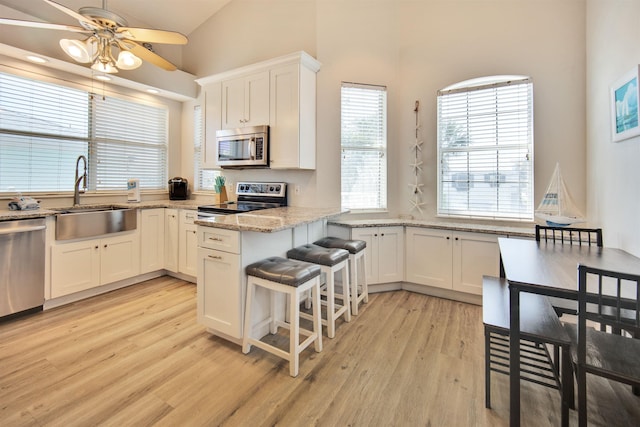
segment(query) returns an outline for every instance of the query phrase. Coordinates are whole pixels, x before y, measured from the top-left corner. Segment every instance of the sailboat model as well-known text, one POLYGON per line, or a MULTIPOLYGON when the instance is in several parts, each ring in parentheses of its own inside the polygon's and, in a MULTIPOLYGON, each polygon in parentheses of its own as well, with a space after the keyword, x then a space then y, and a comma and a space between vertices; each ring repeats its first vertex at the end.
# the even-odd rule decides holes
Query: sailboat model
POLYGON ((542 201, 534 213, 536 217, 546 221, 547 225, 554 226, 567 226, 575 223, 584 222, 584 219, 572 199, 561 176, 559 164, 557 163, 550 182, 542 201))

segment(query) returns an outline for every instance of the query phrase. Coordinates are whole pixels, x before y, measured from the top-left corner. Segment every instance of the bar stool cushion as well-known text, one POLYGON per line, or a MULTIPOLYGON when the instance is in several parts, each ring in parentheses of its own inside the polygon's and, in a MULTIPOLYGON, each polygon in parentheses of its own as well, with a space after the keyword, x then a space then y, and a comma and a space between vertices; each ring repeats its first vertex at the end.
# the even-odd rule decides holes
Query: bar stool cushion
POLYGON ((329 236, 316 241, 314 244, 327 248, 333 248, 344 249, 348 251, 352 254, 356 254, 366 248, 366 242, 361 240, 347 240, 335 237, 329 236))
POLYGON ((296 287, 321 274, 321 270, 319 266, 312 264, 291 260, 280 257, 270 257, 249 265, 245 268, 246 274, 252 276, 287 285, 296 287))
POLYGON ((305 244, 292 249, 287 252, 287 258, 328 266, 333 266, 348 259, 349 253, 347 250, 326 248, 313 244, 305 244))

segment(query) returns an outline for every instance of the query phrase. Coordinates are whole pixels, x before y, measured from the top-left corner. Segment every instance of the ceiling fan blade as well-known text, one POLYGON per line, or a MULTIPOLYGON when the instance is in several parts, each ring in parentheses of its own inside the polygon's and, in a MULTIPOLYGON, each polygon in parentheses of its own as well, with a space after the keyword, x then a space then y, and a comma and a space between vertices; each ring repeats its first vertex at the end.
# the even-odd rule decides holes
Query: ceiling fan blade
POLYGON ((168 44, 185 45, 188 41, 187 37, 182 34, 177 32, 161 30, 141 28, 121 27, 116 30, 116 32, 119 36, 128 39, 138 42, 146 42, 168 44))
POLYGON ((168 71, 174 71, 178 68, 175 65, 158 55, 152 52, 134 41, 126 40, 128 41, 120 41, 118 44, 120 48, 129 51, 141 59, 142 59, 168 71))
POLYGON ((89 28, 96 29, 103 29, 103 27, 90 19, 62 5, 51 0, 43 0, 43 1, 78 20, 81 23, 85 23, 89 28))
POLYGON ((43 22, 39 22, 20 20, 10 19, 4 18, 0 18, 0 24, 8 25, 23 26, 28 27, 45 29, 62 30, 81 33, 90 33, 92 32, 85 29, 85 28, 73 26, 59 24, 55 24, 43 22))

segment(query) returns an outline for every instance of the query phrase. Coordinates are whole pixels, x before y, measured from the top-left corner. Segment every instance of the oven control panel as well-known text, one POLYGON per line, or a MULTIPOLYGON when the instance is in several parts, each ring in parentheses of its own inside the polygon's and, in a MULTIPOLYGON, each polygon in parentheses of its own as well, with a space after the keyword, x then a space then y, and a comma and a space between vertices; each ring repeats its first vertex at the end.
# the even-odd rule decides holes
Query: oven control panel
POLYGON ((276 183, 254 182, 238 182, 236 185, 236 194, 241 195, 254 196, 285 197, 286 193, 286 183, 276 183))

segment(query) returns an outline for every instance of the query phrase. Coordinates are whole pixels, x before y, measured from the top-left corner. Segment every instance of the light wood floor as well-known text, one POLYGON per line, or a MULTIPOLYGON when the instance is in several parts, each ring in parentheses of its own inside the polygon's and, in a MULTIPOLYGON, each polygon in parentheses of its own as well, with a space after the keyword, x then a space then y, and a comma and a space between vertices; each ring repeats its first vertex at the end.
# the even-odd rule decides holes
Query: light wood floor
MULTIPOLYGON (((0 426, 214 426, 219 425, 242 426, 502 426, 508 424, 508 382, 506 376, 493 374, 493 410, 484 409, 483 333, 480 307, 402 291, 371 295, 369 303, 351 323, 340 324, 335 340, 324 339, 324 352, 317 354, 309 348, 302 356, 299 378, 290 378, 286 362, 255 348, 245 357, 239 347, 209 334, 196 321, 195 285, 168 277, 162 277, 125 289, 27 317, 0 323, 0 426)), ((603 426, 640 425, 640 401, 624 387, 613 387, 601 381, 589 389, 609 397, 605 403, 591 411, 593 424, 603 426)), ((558 392, 523 383, 523 426, 559 425, 558 392)), ((572 426, 577 424, 576 414, 572 412, 572 426)))

